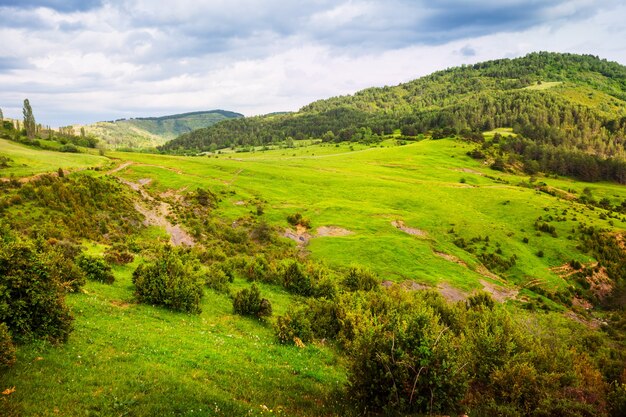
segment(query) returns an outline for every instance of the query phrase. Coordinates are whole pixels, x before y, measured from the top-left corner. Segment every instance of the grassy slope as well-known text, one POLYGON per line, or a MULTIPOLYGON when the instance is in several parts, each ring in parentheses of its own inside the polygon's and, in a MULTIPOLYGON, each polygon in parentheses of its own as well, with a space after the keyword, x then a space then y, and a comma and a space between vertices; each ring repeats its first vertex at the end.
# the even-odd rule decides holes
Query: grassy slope
POLYGON ((46 172, 55 171, 59 168, 69 170, 82 169, 90 167, 100 166, 108 162, 107 158, 94 155, 81 153, 77 154, 38 150, 10 141, 0 139, 0 155, 6 156, 13 160, 8 168, 4 168, 0 169, 0 177, 8 177, 12 175, 20 177, 33 175, 46 172))
MULTIPOLYGON (((490 234, 492 244, 500 241, 505 255, 515 253, 521 258, 507 278, 518 284, 536 277, 555 287, 564 283, 547 269, 571 258, 585 259, 565 237, 573 222, 556 223, 560 237, 536 236, 531 223, 548 208, 579 210, 578 219, 606 226, 595 211, 524 188, 502 184, 484 176, 497 175, 515 184, 525 178, 493 172, 465 156, 467 145, 448 139, 437 141, 428 140, 401 147, 369 148, 361 145, 321 146, 229 155, 216 158, 159 156, 119 152, 112 156, 136 163, 117 173, 131 179, 154 178, 150 191, 193 189, 197 186, 231 190, 236 193, 220 204, 219 214, 234 219, 256 208, 233 204, 240 201, 265 200, 266 219, 282 228, 287 214, 302 210, 315 226, 338 225, 356 232, 351 236, 313 239, 307 248, 314 257, 342 267, 354 262, 371 266, 386 279, 409 279, 432 284, 445 280, 465 290, 479 287, 482 275, 433 254, 433 249, 456 255, 474 268, 477 260, 452 244, 451 226, 463 237, 490 234), (427 231, 428 238, 419 238, 399 232, 389 224, 393 219, 403 219, 409 225, 427 231), (539 259, 533 254, 542 248, 547 256, 539 259), (520 241, 525 235, 531 239, 527 246, 520 241)), ((138 261, 128 266, 115 268, 116 282, 111 286, 88 282, 85 293, 69 295, 69 302, 76 317, 75 330, 68 343, 57 348, 34 344, 20 348, 17 366, 0 376, 0 389, 16 387, 7 405, 22 404, 22 415, 271 415, 262 405, 279 415, 344 415, 343 407, 332 399, 334 390, 346 383, 345 367, 331 346, 286 347, 277 344, 270 326, 232 314, 231 302, 226 296, 207 290, 202 315, 192 316, 134 303, 131 272, 138 261)), ((579 191, 589 186, 597 198, 626 199, 625 188, 609 184, 587 184, 561 179, 544 179, 552 186, 579 191)), ((262 294, 272 301, 276 315, 285 312, 292 298, 280 288, 262 285, 262 294)), ((149 227, 139 239, 155 240, 164 231, 149 227)), ((233 288, 249 285, 238 278, 233 288)), ((90 252, 99 253, 104 248, 92 245, 90 252)), ((616 227, 624 229, 626 224, 617 222, 616 227)))
MULTIPOLYGON (((563 209, 577 210, 578 220, 607 227, 609 223, 599 219, 599 210, 591 211, 577 204, 514 185, 529 178, 494 172, 466 156, 469 146, 452 140, 422 142, 402 147, 371 148, 355 145, 352 153, 347 145, 316 146, 291 150, 277 150, 260 153, 242 153, 214 158, 182 158, 133 154, 115 154, 120 158, 177 169, 180 173, 152 166, 132 166, 123 173, 127 178, 156 178, 150 186, 153 191, 192 189, 197 186, 231 190, 237 193, 220 207, 221 215, 234 219, 254 209, 253 199, 266 200, 266 217, 273 223, 285 228, 287 215, 299 211, 311 219, 314 227, 334 225, 354 231, 353 236, 314 238, 307 248, 315 258, 323 259, 334 266, 344 267, 354 262, 369 265, 386 279, 398 281, 409 279, 429 284, 445 281, 466 290, 480 287, 482 276, 471 270, 477 266, 476 258, 452 244, 455 237, 447 232, 452 228, 463 238, 489 235, 493 245, 499 242, 506 257, 516 254, 520 257, 516 266, 506 274, 514 284, 538 278, 551 286, 561 286, 565 283, 548 269, 572 258, 586 259, 567 238, 568 232, 577 225, 568 214, 568 221, 555 223, 560 237, 535 236, 534 221, 539 216, 561 214, 563 209), (408 235, 391 226, 392 220, 404 220, 407 225, 425 230, 429 237, 421 238, 408 235), (440 251, 455 255, 470 265, 469 269, 439 257, 433 251, 440 251), (506 185, 487 177, 501 177, 511 183, 506 185), (542 249, 547 256, 539 258, 534 254, 542 249), (247 206, 235 205, 239 201, 251 202, 247 206), (522 242, 524 237, 531 239, 529 245, 522 242)), ((593 184, 594 195, 620 201, 626 197, 626 189, 608 184, 593 184)), ((549 184, 565 190, 572 189, 579 191, 590 185, 564 180, 544 179, 549 184)), ((615 227, 624 228, 626 224, 618 222, 615 227)))

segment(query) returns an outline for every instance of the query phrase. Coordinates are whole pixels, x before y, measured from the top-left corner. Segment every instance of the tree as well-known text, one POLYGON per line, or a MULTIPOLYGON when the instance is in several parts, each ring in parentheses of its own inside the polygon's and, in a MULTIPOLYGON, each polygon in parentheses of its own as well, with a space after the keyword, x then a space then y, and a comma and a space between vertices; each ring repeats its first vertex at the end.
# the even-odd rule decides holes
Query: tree
POLYGON ((30 104, 28 99, 25 98, 23 108, 24 128, 28 137, 32 139, 35 135, 36 129, 36 124, 30 104))
POLYGON ((3 113, 1 107, 0 110, 0 122, 3 122, 3 113))

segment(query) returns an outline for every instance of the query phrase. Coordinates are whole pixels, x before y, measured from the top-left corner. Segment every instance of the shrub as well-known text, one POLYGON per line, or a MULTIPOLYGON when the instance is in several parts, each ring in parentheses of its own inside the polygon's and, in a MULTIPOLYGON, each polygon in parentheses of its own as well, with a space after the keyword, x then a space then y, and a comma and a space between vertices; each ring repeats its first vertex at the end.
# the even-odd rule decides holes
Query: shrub
POLYGON ((136 295, 140 302, 156 305, 161 305, 173 310, 194 313, 201 313, 200 303, 203 296, 203 288, 204 280, 201 271, 199 262, 188 254, 182 253, 168 246, 159 253, 155 262, 148 264, 139 265, 134 271, 132 280, 136 287, 136 295))
POLYGON ((466 391, 466 373, 452 333, 445 328, 431 309, 423 305, 392 301, 390 309, 394 311, 380 320, 370 317, 365 325, 367 330, 356 334, 350 346, 351 356, 349 367, 350 394, 363 408, 378 409, 390 409, 404 413, 434 413, 439 414, 459 411, 458 406, 466 391))
POLYGON ((489 293, 484 291, 481 291, 471 296, 467 299, 466 304, 468 309, 473 309, 480 308, 484 307, 490 309, 494 309, 495 303, 493 299, 489 293))
POLYGON ((310 276, 304 271, 302 265, 294 261, 285 269, 283 276, 283 284, 288 291, 292 293, 304 296, 309 296, 312 294, 313 286, 310 276))
POLYGON ((215 290, 219 292, 227 293, 229 288, 228 285, 229 283, 233 282, 232 270, 230 275, 228 274, 223 267, 218 264, 215 264, 210 267, 208 272, 206 276, 205 283, 208 287, 215 290))
POLYGON ((304 309, 296 309, 287 313, 283 316, 279 316, 274 327, 277 338, 281 343, 288 344, 295 343, 296 338, 301 340, 303 342, 308 342, 312 340, 313 334, 311 323, 304 309))
POLYGON ((357 266, 354 266, 350 268, 343 281, 344 286, 351 291, 370 291, 378 288, 379 281, 376 275, 368 269, 357 266))
POLYGON ((256 284, 253 284, 250 289, 243 289, 236 294, 233 301, 233 309, 236 314, 248 316, 265 317, 272 315, 272 309, 271 302, 265 298, 261 298, 260 292, 256 284))
POLYGON ((104 260, 110 264, 123 265, 133 262, 135 256, 130 252, 123 246, 116 245, 108 248, 107 249, 104 254, 104 260))
POLYGON ((295 226, 300 225, 306 228, 310 228, 310 220, 305 218, 300 214, 302 213, 297 212, 297 213, 290 215, 287 216, 287 222, 293 226, 295 226))
POLYGON ((340 313, 338 304, 332 301, 315 299, 308 299, 305 304, 295 307, 291 307, 288 313, 283 316, 279 316, 274 327, 276 335, 281 343, 294 343, 296 337, 303 342, 308 342, 316 338, 335 338, 339 332, 341 327, 339 319, 340 313))
POLYGON ((15 363, 16 359, 16 350, 11 336, 5 323, 0 323, 0 369, 11 366, 15 363))
POLYGON ((70 333, 72 318, 68 308, 65 303, 65 290, 55 273, 49 272, 54 268, 48 263, 50 259, 38 253, 31 243, 16 242, 0 246, 0 322, 4 322, 15 340, 28 339, 33 337, 46 339, 55 342, 65 341, 70 333))
POLYGON ((83 254, 77 258, 77 265, 85 272, 87 279, 108 284, 112 284, 115 280, 111 270, 111 267, 101 258, 83 254))

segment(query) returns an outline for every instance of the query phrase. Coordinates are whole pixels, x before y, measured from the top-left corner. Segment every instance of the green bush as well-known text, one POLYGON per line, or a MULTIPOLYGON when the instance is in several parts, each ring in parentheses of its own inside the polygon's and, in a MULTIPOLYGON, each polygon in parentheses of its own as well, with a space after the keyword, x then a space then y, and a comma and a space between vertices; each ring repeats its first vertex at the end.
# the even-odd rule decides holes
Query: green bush
POLYGON ((357 332, 349 347, 350 354, 349 371, 349 393, 363 408, 378 410, 388 409, 403 413, 431 413, 444 414, 461 411, 459 405, 467 389, 467 377, 458 343, 453 334, 442 324, 434 311, 421 303, 408 303, 401 299, 387 300, 387 307, 393 309, 394 313, 378 317, 364 317, 364 331, 357 332))
POLYGON ((200 305, 203 294, 203 286, 205 278, 201 271, 201 267, 198 261, 189 254, 175 249, 168 246, 160 251, 154 263, 138 265, 133 274, 132 280, 136 288, 135 293, 140 302, 156 305, 161 305, 173 310, 194 313, 201 313, 200 305))
POLYGON ((77 264, 84 272, 87 278, 87 279, 108 284, 112 284, 115 280, 110 266, 101 258, 83 254, 77 258, 77 264))
POLYGON ((69 310, 65 303, 65 288, 54 272, 54 266, 49 263, 51 259, 38 253, 33 244, 21 242, 15 242, 0 246, 0 322, 4 322, 15 340, 25 340, 33 337, 46 339, 55 342, 65 341, 70 333, 72 318, 69 310))
POLYGON ((283 284, 288 291, 294 294, 305 296, 311 296, 313 289, 313 284, 310 277, 306 272, 300 263, 293 261, 285 270, 283 276, 283 284))
POLYGON ((340 316, 340 307, 333 301, 322 299, 308 299, 305 304, 297 307, 292 306, 288 312, 283 316, 278 317, 274 328, 277 337, 281 343, 293 343, 296 337, 303 342, 308 342, 315 339, 335 338, 340 331, 341 325, 339 318, 340 316))
POLYGON ((5 323, 0 323, 0 369, 11 366, 15 363, 16 359, 16 350, 11 336, 5 323))
POLYGON ((310 342, 313 338, 313 333, 312 326, 306 311, 303 309, 296 309, 281 316, 279 316, 274 326, 275 334, 280 342, 286 344, 293 344, 297 338, 304 342, 310 342))
POLYGON ((370 291, 378 288, 379 284, 378 277, 373 272, 368 269, 357 266, 354 266, 350 268, 343 281, 344 286, 351 291, 370 291))
POLYGON ((250 289, 243 289, 236 294, 233 300, 233 309, 236 314, 248 316, 265 317, 272 315, 272 309, 271 302, 265 298, 261 298, 260 292, 256 284, 253 284, 250 289))

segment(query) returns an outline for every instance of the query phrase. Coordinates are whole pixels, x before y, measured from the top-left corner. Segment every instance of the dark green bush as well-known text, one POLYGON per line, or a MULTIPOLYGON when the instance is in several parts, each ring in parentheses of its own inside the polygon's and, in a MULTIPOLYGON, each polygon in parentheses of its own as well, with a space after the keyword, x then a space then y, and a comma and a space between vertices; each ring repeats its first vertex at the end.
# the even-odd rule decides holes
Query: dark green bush
POLYGON ((198 261, 189 254, 183 252, 167 246, 157 255, 157 259, 153 263, 139 265, 133 273, 132 280, 136 287, 135 293, 140 302, 156 305, 161 305, 173 310, 194 313, 201 313, 200 303, 203 296, 203 286, 205 279, 198 261))
POLYGON ((306 343, 313 339, 313 335, 312 326, 307 313, 304 309, 296 309, 278 317, 274 327, 277 338, 281 343, 288 344, 293 344, 297 338, 306 343))
POLYGON ((272 307, 270 301, 264 298, 261 298, 260 292, 256 284, 252 284, 251 289, 243 289, 236 294, 233 300, 233 309, 236 314, 248 316, 255 316, 260 318, 270 316, 272 315, 272 307))
POLYGON ((313 289, 313 282, 300 263, 293 261, 285 270, 283 276, 283 284, 288 291, 294 294, 305 296, 311 296, 313 289))
POLYGON ((0 322, 5 323, 15 340, 25 340, 33 337, 46 339, 55 342, 61 342, 66 340, 71 330, 72 317, 65 303, 65 288, 54 271, 54 266, 50 265, 51 259, 40 254, 31 243, 15 242, 0 246, 0 322))
POLYGON ((300 225, 306 228, 310 228, 310 220, 305 218, 300 214, 302 213, 296 212, 298 213, 292 214, 287 216, 287 222, 293 226, 295 226, 300 225))
POLYGON ((5 323, 0 323, 0 369, 11 366, 15 363, 16 359, 16 350, 11 336, 5 323))
POLYGON ((89 280, 97 281, 102 283, 111 284, 115 281, 111 268, 102 258, 83 254, 77 258, 77 265, 82 269, 89 280))
POLYGON ((357 266, 354 266, 350 268, 343 281, 344 286, 351 291, 370 291, 379 287, 379 279, 373 272, 368 269, 357 266))

